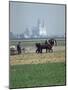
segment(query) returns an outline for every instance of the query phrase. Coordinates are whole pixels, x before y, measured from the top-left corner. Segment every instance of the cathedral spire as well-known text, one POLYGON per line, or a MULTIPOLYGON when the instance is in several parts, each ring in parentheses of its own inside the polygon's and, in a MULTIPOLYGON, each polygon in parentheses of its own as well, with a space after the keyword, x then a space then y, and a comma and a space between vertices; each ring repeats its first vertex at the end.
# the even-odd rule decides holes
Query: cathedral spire
POLYGON ((44 21, 43 19, 42 24, 41 26, 44 27, 44 21))

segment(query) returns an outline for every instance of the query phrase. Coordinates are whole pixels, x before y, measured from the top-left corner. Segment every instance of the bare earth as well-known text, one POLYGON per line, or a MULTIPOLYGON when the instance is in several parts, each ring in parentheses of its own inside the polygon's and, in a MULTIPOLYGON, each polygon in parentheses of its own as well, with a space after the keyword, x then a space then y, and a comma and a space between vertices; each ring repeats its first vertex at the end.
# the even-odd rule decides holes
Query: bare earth
POLYGON ((21 55, 16 55, 10 56, 10 65, 23 64, 37 64, 41 63, 39 64, 46 63, 51 62, 49 63, 54 62, 64 62, 65 60, 65 47, 63 46, 56 46, 58 47, 54 47, 53 50, 55 52, 51 53, 46 53, 44 49, 42 54, 39 54, 35 53, 35 48, 27 48, 26 52, 24 54, 23 51, 21 55))

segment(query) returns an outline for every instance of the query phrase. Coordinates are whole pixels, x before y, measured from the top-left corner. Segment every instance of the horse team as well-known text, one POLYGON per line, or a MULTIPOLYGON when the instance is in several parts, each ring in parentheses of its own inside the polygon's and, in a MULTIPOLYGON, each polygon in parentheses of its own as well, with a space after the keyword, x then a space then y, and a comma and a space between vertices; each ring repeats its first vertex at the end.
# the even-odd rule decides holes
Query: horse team
POLYGON ((42 50, 45 49, 46 49, 46 54, 49 50, 49 52, 53 52, 53 46, 56 45, 57 45, 57 41, 55 39, 51 39, 47 41, 47 39, 44 44, 38 43, 36 43, 36 48, 37 46, 36 53, 42 53, 42 50))

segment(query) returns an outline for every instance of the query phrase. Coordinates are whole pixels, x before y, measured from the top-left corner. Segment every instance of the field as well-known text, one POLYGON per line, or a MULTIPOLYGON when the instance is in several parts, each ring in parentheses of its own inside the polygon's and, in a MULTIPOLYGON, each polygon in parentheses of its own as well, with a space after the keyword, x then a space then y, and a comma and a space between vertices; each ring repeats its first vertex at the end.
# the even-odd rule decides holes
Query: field
MULTIPOLYGON (((34 41, 22 41, 22 46, 26 48, 26 52, 24 54, 23 50, 21 55, 16 55, 10 56, 10 88, 19 88, 24 87, 22 88, 29 87, 48 86, 61 85, 65 85, 65 67, 66 69, 65 64, 65 42, 62 40, 57 41, 58 43, 58 45, 53 47, 53 53, 45 53, 45 51, 44 49, 42 54, 39 54, 35 53, 36 47, 34 46, 37 41, 35 40, 36 41, 32 40, 34 41)), ((10 45, 11 44, 12 45, 16 45, 18 41, 11 41, 10 45)), ((39 41, 43 43, 45 41, 41 40, 38 40, 39 43, 39 41)))
POLYGON ((10 73, 10 82, 11 80, 10 84, 10 88, 19 88, 24 87, 22 88, 29 87, 34 87, 38 86, 36 87, 41 86, 48 86, 61 85, 65 85, 65 64, 63 63, 49 63, 45 64, 30 64, 20 65, 16 65, 9 67, 11 68, 10 73))
POLYGON ((52 53, 45 53, 45 52, 41 54, 37 54, 33 52, 34 53, 24 53, 20 55, 18 55, 10 56, 10 61, 11 65, 22 64, 38 64, 52 62, 64 62, 65 60, 65 55, 64 51, 60 51, 58 52, 59 51, 52 53))

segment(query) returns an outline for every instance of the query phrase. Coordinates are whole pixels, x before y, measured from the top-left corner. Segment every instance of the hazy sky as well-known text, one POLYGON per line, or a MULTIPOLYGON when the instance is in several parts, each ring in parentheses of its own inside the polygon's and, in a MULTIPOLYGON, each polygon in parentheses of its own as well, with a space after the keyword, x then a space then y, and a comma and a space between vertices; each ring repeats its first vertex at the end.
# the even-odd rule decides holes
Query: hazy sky
POLYGON ((33 3, 35 4, 31 3, 26 3, 14 2, 10 2, 10 31, 11 31, 15 33, 22 33, 27 27, 30 31, 31 29, 31 28, 37 25, 37 22, 39 18, 41 22, 44 20, 46 26, 46 30, 49 35, 64 35, 65 31, 65 5, 61 5, 47 4, 39 4, 33 3))

